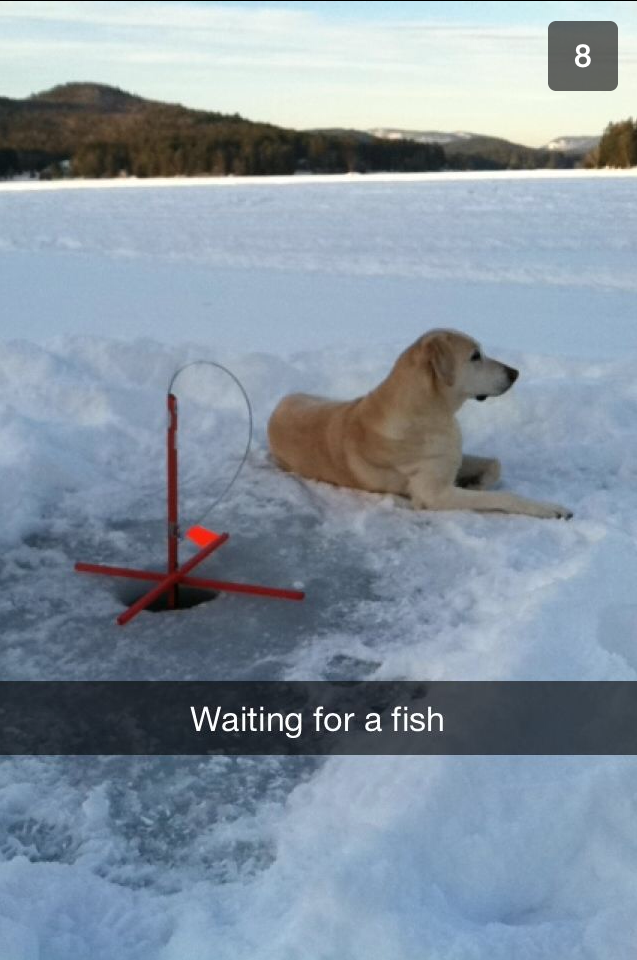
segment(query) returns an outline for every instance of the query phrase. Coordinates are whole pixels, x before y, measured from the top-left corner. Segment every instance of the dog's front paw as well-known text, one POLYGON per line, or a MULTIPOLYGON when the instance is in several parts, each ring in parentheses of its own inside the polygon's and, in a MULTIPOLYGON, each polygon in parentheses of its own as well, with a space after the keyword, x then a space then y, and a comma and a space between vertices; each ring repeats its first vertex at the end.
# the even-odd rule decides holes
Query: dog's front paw
POLYGON ((540 509, 537 515, 538 517, 548 519, 571 519, 573 516, 573 512, 569 509, 557 504, 547 503, 539 504, 540 509))

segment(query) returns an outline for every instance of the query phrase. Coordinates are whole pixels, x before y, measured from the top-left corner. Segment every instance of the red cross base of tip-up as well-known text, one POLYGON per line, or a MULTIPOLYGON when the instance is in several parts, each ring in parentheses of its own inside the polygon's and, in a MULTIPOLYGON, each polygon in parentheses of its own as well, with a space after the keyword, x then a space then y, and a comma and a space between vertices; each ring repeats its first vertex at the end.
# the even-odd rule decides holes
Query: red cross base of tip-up
POLYGON ((180 566, 178 562, 178 518, 177 417, 177 398, 170 392, 167 397, 168 416, 167 447, 168 563, 166 572, 160 572, 80 562, 75 564, 75 571, 152 582, 156 584, 126 610, 117 617, 117 623, 123 626, 166 593, 168 609, 178 609, 179 585, 217 592, 229 592, 291 600, 303 600, 305 595, 302 591, 188 576, 191 571, 229 539, 229 533, 218 534, 201 526, 194 526, 187 531, 188 538, 201 548, 197 553, 180 566))

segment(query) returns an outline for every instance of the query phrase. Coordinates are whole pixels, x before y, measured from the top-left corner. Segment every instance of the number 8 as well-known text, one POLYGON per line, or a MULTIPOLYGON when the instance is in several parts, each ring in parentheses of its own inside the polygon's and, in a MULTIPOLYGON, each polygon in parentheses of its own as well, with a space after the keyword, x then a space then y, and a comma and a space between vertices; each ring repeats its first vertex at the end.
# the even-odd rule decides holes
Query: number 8
POLYGON ((586 68, 591 64, 590 47, 586 44, 578 44, 576 50, 575 65, 580 68, 586 68), (585 62, 579 62, 583 60, 585 62))

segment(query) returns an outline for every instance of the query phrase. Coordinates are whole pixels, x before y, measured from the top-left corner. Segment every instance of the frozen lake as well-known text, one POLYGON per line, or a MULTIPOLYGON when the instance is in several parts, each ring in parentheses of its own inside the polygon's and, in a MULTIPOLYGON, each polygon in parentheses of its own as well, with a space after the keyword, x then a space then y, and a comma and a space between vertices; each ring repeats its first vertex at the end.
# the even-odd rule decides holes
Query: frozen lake
MULTIPOLYGON (((637 680, 637 318, 637 214, 635 173, 544 172, 528 175, 320 178, 274 182, 0 185, 0 335, 0 476, 3 486, 0 667, 4 679, 114 679, 339 678, 637 680), (276 470, 267 457, 265 423, 280 394, 299 388, 345 398, 368 390, 384 376, 400 350, 431 326, 455 326, 482 339, 489 352, 521 368, 520 382, 502 399, 466 406, 461 415, 467 450, 501 457, 506 487, 574 509, 570 523, 487 515, 415 513, 387 498, 303 483, 276 470), (255 410, 255 441, 245 471, 210 523, 233 534, 230 544, 205 566, 209 574, 305 586, 307 602, 287 605, 227 596, 171 615, 144 614, 122 631, 113 622, 123 603, 111 585, 72 574, 75 559, 136 563, 162 560, 163 397, 172 374, 183 362, 204 356, 227 363, 246 386, 255 410)), ((14 758, 0 763, 0 934, 2 959, 188 960, 512 960, 634 960, 637 906, 637 762, 631 758, 346 758, 321 762, 280 758, 14 758)), ((182 455, 188 518, 196 520, 238 461, 247 428, 241 399, 220 375, 205 372, 183 384, 182 455)))
POLYGON ((497 330, 498 344, 509 348, 605 357, 637 348, 632 302, 637 286, 634 263, 637 214, 633 200, 637 181, 632 171, 568 171, 558 174, 541 171, 522 176, 513 174, 393 177, 275 178, 271 181, 116 182, 108 184, 0 184, 0 274, 5 303, 20 305, 19 325, 9 309, 0 323, 3 336, 49 337, 53 334, 94 334, 130 338, 149 336, 179 344, 190 338, 217 350, 273 350, 278 354, 344 343, 407 341, 433 325, 459 326, 485 338, 497 330))

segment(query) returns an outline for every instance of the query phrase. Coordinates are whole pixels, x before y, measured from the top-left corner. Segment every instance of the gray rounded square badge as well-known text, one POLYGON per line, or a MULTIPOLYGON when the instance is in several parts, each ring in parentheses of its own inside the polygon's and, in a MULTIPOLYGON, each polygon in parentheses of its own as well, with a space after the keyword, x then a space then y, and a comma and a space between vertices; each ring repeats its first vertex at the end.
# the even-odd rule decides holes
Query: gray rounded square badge
POLYGON ((552 21, 548 28, 548 86, 556 91, 614 91, 618 84, 618 25, 612 21, 552 21))

